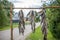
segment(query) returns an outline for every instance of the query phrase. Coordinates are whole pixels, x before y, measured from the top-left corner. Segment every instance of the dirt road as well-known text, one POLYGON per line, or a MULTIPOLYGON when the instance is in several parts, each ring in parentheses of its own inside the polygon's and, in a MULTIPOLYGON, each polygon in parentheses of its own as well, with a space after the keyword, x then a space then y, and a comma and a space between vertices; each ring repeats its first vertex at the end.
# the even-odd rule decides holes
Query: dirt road
MULTIPOLYGON (((31 27, 31 25, 29 24, 24 26, 27 28, 25 29, 24 36, 21 34, 19 36, 19 33, 18 28, 14 28, 13 31, 13 39, 16 40, 25 40, 26 37, 32 32, 31 27)), ((10 35, 10 29, 8 30, 0 31, 0 40, 10 40, 11 36, 10 35)), ((36 23, 36 29, 38 27, 40 23, 36 23)))

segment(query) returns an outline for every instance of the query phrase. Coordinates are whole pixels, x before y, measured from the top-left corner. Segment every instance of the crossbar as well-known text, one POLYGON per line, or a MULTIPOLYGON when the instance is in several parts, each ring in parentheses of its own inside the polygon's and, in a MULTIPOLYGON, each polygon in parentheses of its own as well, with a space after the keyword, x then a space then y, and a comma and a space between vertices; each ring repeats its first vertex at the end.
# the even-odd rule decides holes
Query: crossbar
MULTIPOLYGON (((36 8, 25 8, 17 7, 13 7, 12 9, 41 9, 52 8, 60 8, 60 6, 46 6, 48 7, 44 7, 36 8)), ((6 7, 3 8, 5 9, 9 9, 11 8, 6 7)))

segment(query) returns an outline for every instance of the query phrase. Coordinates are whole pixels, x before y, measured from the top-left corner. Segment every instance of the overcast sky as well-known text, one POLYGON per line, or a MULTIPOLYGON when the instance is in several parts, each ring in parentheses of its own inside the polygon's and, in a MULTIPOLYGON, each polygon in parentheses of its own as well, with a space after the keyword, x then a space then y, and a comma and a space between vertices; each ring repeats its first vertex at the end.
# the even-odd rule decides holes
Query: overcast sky
MULTIPOLYGON (((28 7, 37 7, 37 8, 41 6, 42 5, 41 0, 10 0, 12 3, 13 1, 14 7, 23 7, 21 8, 28 7)), ((18 11, 18 10, 17 9, 17 11, 18 11)))
MULTIPOLYGON (((8 1, 13 2, 14 6, 14 7, 18 7, 27 8, 33 8, 31 7, 36 8, 37 8, 41 7, 42 3, 41 0, 10 0, 8 1)), ((24 9, 23 11, 24 13, 25 18, 27 14, 30 10, 28 9, 24 9)), ((14 9, 15 12, 17 12, 21 9, 14 9)), ((35 11, 40 11, 38 9, 35 11)), ((45 1, 47 0, 43 0, 45 1)), ((34 8, 34 10, 35 10, 35 9, 34 8)))

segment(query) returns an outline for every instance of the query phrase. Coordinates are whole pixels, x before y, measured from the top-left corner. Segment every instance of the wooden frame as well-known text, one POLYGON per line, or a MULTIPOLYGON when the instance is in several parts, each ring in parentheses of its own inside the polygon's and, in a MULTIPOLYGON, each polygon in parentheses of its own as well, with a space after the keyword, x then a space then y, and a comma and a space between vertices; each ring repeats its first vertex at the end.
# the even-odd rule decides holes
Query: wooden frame
MULTIPOLYGON (((45 7, 35 8, 25 8, 15 7, 13 8, 11 5, 10 10, 10 21, 11 33, 11 40, 13 40, 13 31, 12 20, 12 9, 40 9, 52 8, 60 8, 60 6, 49 6, 45 7)), ((5 9, 9 9, 10 8, 4 7, 5 9)))

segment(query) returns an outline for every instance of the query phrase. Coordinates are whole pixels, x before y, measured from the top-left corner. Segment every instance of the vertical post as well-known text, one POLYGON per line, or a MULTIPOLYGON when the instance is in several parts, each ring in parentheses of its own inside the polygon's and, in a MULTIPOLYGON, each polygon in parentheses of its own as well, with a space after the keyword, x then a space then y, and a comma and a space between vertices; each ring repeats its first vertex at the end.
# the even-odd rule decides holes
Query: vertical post
POLYGON ((12 20, 12 4, 10 7, 10 21, 11 33, 11 40, 13 40, 13 31, 12 20))

